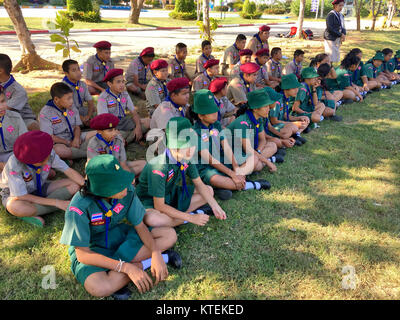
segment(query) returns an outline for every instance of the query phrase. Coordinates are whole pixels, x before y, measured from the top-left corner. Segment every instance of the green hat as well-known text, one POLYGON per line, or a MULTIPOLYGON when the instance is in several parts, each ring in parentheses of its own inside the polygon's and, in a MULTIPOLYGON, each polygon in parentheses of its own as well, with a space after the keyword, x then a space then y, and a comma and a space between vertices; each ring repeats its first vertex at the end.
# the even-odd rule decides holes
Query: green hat
POLYGON ((265 87, 261 90, 264 90, 267 95, 274 101, 277 101, 281 99, 282 97, 282 95, 270 87, 265 87))
POLYGON ((301 87, 301 85, 298 80, 296 75, 293 73, 290 74, 282 76, 281 81, 281 89, 283 90, 287 90, 301 87))
POLYGON ((247 96, 248 100, 248 106, 252 109, 256 109, 261 108, 265 106, 273 104, 275 101, 272 100, 269 96, 263 89, 253 91, 249 92, 247 96))
POLYGON ((301 73, 301 77, 304 79, 320 77, 313 67, 306 67, 308 68, 304 68, 301 73))
POLYGON ((219 109, 215 101, 213 93, 209 90, 205 89, 201 89, 201 90, 196 91, 194 95, 194 103, 193 110, 195 113, 203 115, 215 113, 219 111, 219 109))
POLYGON ((395 58, 400 58, 400 50, 397 50, 395 54, 395 58))
POLYGON ((131 185, 135 176, 134 174, 123 169, 117 159, 113 155, 107 154, 99 155, 91 159, 86 166, 86 172, 89 183, 89 191, 97 196, 104 197, 110 197, 122 191, 131 185))
POLYGON ((169 120, 166 127, 167 147, 175 149, 188 148, 194 145, 197 141, 196 134, 192 127, 191 123, 187 118, 181 117, 174 117, 169 120))
POLYGON ((373 58, 373 60, 379 60, 384 61, 384 56, 382 52, 377 52, 373 58))

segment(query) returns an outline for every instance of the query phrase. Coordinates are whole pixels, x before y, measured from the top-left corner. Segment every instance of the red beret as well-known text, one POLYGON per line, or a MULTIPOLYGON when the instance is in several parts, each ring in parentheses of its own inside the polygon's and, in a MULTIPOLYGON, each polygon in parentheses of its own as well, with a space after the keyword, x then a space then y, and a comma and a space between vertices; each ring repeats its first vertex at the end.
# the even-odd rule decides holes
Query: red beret
POLYGON ((123 75, 123 69, 110 69, 106 74, 103 79, 102 82, 105 82, 110 81, 117 76, 122 75, 123 75))
POLYGON ((227 78, 225 77, 220 77, 211 81, 211 82, 208 88, 212 93, 216 93, 220 91, 225 87, 228 82, 227 78))
POLYGON ((215 59, 211 59, 209 60, 203 64, 203 67, 206 69, 219 64, 219 60, 215 59))
POLYGON ((95 48, 100 49, 110 49, 112 45, 111 44, 110 42, 106 41, 100 41, 96 43, 92 46, 95 48))
POLYGON ((90 128, 96 130, 103 130, 112 128, 116 128, 119 122, 119 118, 114 115, 110 113, 105 113, 95 116, 90 122, 90 128))
POLYGON ((166 84, 167 88, 170 93, 176 90, 184 88, 189 87, 189 80, 185 77, 180 77, 182 78, 177 78, 173 79, 166 84))
POLYGON ((50 154, 53 148, 53 140, 51 136, 47 133, 41 131, 35 130, 37 131, 29 131, 19 136, 16 140, 14 144, 13 149, 14 154, 19 161, 26 164, 36 164, 44 161, 50 154))
POLYGON ((154 48, 152 47, 146 47, 148 48, 143 49, 139 56, 141 57, 145 55, 150 55, 154 54, 154 48))
POLYGON ((244 72, 242 73, 251 74, 257 72, 260 68, 260 66, 259 65, 255 63, 249 62, 250 63, 246 63, 240 66, 240 71, 244 72))
POLYGON ((246 56, 250 55, 250 57, 253 53, 253 51, 249 49, 244 49, 239 51, 239 56, 246 56))
POLYGON ((266 25, 262 25, 264 26, 260 26, 259 31, 261 32, 270 31, 270 27, 266 25))
POLYGON ((150 65, 150 69, 153 70, 158 70, 164 68, 168 68, 168 62, 162 59, 158 59, 153 61, 152 62, 150 65))
POLYGON ((258 56, 269 56, 269 50, 268 48, 264 48, 259 50, 258 50, 255 55, 258 56))
POLYGON ((344 0, 334 0, 334 2, 333 0, 331 4, 334 5, 338 4, 342 2, 344 2, 344 0))

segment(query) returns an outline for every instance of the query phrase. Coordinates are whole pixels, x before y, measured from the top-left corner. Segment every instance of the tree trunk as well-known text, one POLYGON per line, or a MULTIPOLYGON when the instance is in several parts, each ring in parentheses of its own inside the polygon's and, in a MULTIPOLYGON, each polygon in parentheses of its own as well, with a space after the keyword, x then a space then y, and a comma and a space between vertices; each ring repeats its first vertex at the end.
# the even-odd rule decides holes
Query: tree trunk
POLYGON ((299 39, 303 38, 302 37, 302 32, 304 17, 305 6, 306 0, 300 0, 299 15, 297 23, 297 32, 295 37, 299 39))
POLYGON ((388 16, 387 20, 386 25, 388 28, 392 27, 392 21, 395 14, 397 10, 396 1, 389 1, 388 6, 388 16))
POLYGON ((143 7, 144 0, 130 0, 130 2, 131 8, 129 17, 128 22, 132 24, 139 24, 139 18, 141 10, 143 7))
POLYGON ((376 13, 375 12, 375 0, 373 0, 372 5, 372 11, 373 17, 371 30, 375 30, 376 19, 378 14, 379 14, 380 9, 382 2, 382 0, 380 0, 376 13))
POLYGON ((206 35, 206 40, 210 41, 211 43, 211 33, 210 28, 209 9, 209 0, 203 0, 203 18, 204 32, 206 35))
POLYGON ((31 39, 31 35, 28 29, 22 13, 21 9, 16 0, 4 0, 4 6, 14 26, 17 35, 21 50, 21 60, 13 67, 13 72, 17 72, 20 71, 24 73, 34 70, 47 70, 60 69, 60 65, 47 61, 41 58, 36 52, 35 47, 31 39))
POLYGON ((357 31, 361 31, 361 9, 363 5, 363 0, 355 0, 355 11, 356 15, 357 31))

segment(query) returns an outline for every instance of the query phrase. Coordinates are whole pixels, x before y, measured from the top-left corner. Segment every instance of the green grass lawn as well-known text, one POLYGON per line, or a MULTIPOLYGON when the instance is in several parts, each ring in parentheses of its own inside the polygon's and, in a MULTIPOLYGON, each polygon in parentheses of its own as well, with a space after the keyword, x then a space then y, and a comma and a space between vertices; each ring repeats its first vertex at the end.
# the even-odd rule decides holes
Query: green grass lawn
MULTIPOLYGON (((212 217, 205 227, 187 225, 177 228, 178 240, 175 248, 183 257, 184 267, 178 271, 170 268, 170 278, 142 296, 134 290, 132 299, 400 299, 400 293, 400 173, 400 84, 391 89, 369 95, 365 102, 340 107, 338 112, 345 120, 339 123, 323 121, 320 128, 305 136, 309 141, 303 146, 289 150, 284 163, 278 166, 278 172, 272 175, 264 171, 256 178, 266 178, 273 184, 270 191, 248 191, 236 192, 230 201, 220 202, 229 217, 224 223, 212 217), (354 267, 356 278, 356 290, 342 289, 342 280, 347 275, 341 272, 346 265, 354 267)), ((46 225, 45 229, 37 229, 14 218, 2 209, 0 213, 0 258, 2 269, 0 276, 0 296, 4 299, 91 299, 72 275, 66 246, 59 244, 63 226, 64 214, 60 212, 45 217, 46 225), (57 289, 42 289, 42 267, 52 264, 56 271, 57 289)), ((359 41, 348 48, 358 46, 365 51, 373 44, 372 50, 397 42, 400 36, 394 32, 374 34, 363 32, 352 36, 359 41)), ((30 95, 30 101, 36 113, 48 98, 47 92, 30 95)), ((132 156, 132 149, 127 153, 132 156)))

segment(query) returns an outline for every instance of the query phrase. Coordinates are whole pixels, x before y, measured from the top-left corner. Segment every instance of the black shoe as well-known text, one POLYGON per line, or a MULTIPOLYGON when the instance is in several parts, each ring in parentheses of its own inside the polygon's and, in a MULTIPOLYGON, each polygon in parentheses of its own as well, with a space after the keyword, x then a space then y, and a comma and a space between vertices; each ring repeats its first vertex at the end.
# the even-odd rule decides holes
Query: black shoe
POLYGON ((308 141, 306 139, 300 136, 296 136, 295 139, 299 139, 297 140, 301 141, 302 144, 304 144, 308 141))
POLYGON ((214 215, 212 208, 207 204, 204 205, 198 208, 193 212, 196 212, 197 210, 201 210, 205 213, 204 214, 210 215, 214 215))
POLYGON ((335 115, 325 118, 330 120, 339 122, 342 121, 342 117, 340 116, 335 115))
POLYGON ((313 129, 310 127, 310 124, 304 131, 303 129, 303 133, 307 134, 308 133, 313 129))
POLYGON ((176 269, 180 269, 182 266, 182 261, 181 257, 178 252, 175 251, 171 249, 169 249, 163 252, 163 254, 168 254, 168 263, 166 264, 170 265, 176 269))
POLYGON ((298 137, 293 138, 295 139, 295 146, 302 146, 303 143, 302 142, 299 138, 298 140, 298 137))
POLYGON ((286 150, 282 148, 279 148, 276 153, 277 154, 278 154, 284 157, 286 154, 286 150))
POLYGON ((248 180, 245 182, 249 182, 253 184, 255 191, 256 189, 255 181, 259 183, 261 187, 260 186, 260 190, 270 189, 271 188, 271 184, 266 180, 263 179, 259 179, 254 181, 248 180))
POLYGON ((350 99, 344 99, 342 104, 352 104, 354 101, 350 99))
POLYGON ((228 200, 232 198, 232 191, 230 190, 225 189, 221 189, 215 188, 214 191, 214 195, 218 197, 221 200, 228 200))
POLYGON ((280 155, 279 154, 275 154, 274 156, 269 159, 274 163, 282 163, 284 162, 284 158, 280 155))
POLYGON ((127 285, 119 290, 113 293, 111 296, 114 300, 128 300, 130 297, 132 293, 129 289, 127 285))

